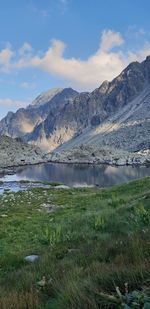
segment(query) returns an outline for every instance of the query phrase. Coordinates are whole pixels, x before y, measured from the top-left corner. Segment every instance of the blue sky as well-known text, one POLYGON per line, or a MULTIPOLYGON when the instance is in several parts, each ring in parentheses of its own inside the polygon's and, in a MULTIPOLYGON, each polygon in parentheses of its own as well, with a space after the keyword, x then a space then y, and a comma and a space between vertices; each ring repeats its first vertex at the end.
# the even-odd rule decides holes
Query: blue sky
POLYGON ((25 106, 29 103, 41 92, 53 87, 72 87, 78 90, 91 90, 99 86, 104 79, 110 80, 120 73, 123 68, 130 62, 135 60, 142 61, 150 52, 150 21, 149 17, 150 7, 150 0, 144 0, 54 0, 0 0, 0 119, 10 110, 15 111, 18 107, 25 106))

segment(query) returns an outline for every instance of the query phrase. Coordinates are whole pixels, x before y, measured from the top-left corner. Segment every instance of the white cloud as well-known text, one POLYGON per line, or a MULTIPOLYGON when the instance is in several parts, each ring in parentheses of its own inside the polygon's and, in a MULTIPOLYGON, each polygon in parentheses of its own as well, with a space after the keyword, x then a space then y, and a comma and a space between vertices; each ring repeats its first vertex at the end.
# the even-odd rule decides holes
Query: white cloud
POLYGON ((19 100, 15 100, 8 98, 0 98, 0 107, 13 107, 18 108, 27 106, 29 103, 24 101, 19 100))
POLYGON ((123 38, 120 33, 116 32, 114 32, 111 30, 104 30, 102 33, 100 45, 100 51, 106 52, 110 50, 114 47, 122 45, 124 41, 123 38))
POLYGON ((139 40, 141 37, 146 36, 147 33, 146 32, 143 28, 137 28, 137 26, 135 25, 132 25, 128 26, 128 27, 125 34, 126 37, 131 39, 135 39, 139 40))
POLYGON ((36 87, 36 83, 34 82, 27 82, 25 81, 21 83, 20 86, 25 89, 35 89, 36 87))
POLYGON ((11 47, 7 47, 3 49, 0 52, 0 71, 3 72, 8 73, 10 70, 10 63, 13 56, 13 51, 12 53, 11 47))
POLYGON ((26 55, 27 54, 32 52, 32 48, 30 44, 28 42, 24 42, 24 43, 19 50, 19 54, 22 56, 26 55))
MULTIPOLYGON (((146 42, 142 48, 136 52, 129 50, 127 52, 123 51, 122 45, 125 45, 124 39, 120 33, 109 30, 104 30, 101 35, 99 47, 95 53, 84 60, 79 59, 74 57, 70 58, 66 58, 64 54, 66 46, 65 43, 59 40, 52 40, 50 46, 44 54, 34 53, 31 46, 27 42, 22 46, 21 50, 28 51, 29 53, 27 57, 25 52, 20 54, 20 50, 16 53, 17 55, 14 61, 12 49, 8 47, 0 52, 0 68, 4 71, 27 68, 35 68, 66 80, 68 84, 79 89, 86 90, 90 90, 99 86, 105 79, 110 80, 117 76, 131 61, 143 61, 148 54, 150 54, 150 43, 146 42)), ((28 88, 27 83, 21 86, 28 88)))
POLYGON ((49 73, 49 74, 58 76, 68 80, 70 84, 81 89, 87 90, 92 89, 98 86, 105 80, 110 80, 117 76, 131 61, 142 61, 150 52, 150 44, 146 43, 140 50, 135 53, 130 51, 124 52, 118 47, 122 45, 124 41, 121 35, 110 30, 106 31, 106 29, 102 34, 100 41, 100 45, 97 51, 87 59, 83 60, 74 58, 64 58, 64 52, 66 47, 64 42, 57 40, 53 40, 49 48, 43 56, 35 56, 30 59, 30 64, 24 63, 20 64, 24 66, 30 65, 30 66, 39 68, 39 69, 49 73), (112 48, 117 47, 117 50, 113 51, 112 48))

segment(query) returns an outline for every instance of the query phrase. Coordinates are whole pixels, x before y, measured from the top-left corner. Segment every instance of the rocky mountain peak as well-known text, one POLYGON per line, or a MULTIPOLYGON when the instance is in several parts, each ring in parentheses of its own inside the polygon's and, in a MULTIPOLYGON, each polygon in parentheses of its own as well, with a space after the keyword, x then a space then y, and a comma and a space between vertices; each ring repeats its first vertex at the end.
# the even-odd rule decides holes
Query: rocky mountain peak
POLYGON ((32 107, 37 107, 41 106, 51 100, 54 96, 63 91, 63 88, 53 88, 45 92, 43 92, 38 96, 37 97, 29 106, 32 107))
POLYGON ((109 87, 109 83, 110 85, 109 80, 108 82, 107 80, 103 82, 99 88, 99 92, 103 93, 101 94, 106 94, 107 91, 109 87))
POLYGON ((73 96, 73 97, 79 93, 71 88, 53 88, 45 92, 43 92, 27 107, 30 108, 37 108, 41 107, 56 98, 57 99, 58 97, 61 101, 61 98, 67 98, 73 96))
POLYGON ((146 58, 145 62, 150 62, 150 56, 149 54, 146 58))

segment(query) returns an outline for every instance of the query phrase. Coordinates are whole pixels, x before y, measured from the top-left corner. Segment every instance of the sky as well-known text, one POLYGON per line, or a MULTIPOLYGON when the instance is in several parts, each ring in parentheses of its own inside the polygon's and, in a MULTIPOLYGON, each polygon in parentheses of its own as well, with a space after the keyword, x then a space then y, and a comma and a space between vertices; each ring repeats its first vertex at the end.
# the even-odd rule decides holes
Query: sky
POLYGON ((143 61, 147 55, 150 55, 150 20, 149 16, 150 8, 150 0, 35 0, 0 0, 0 118, 4 117, 8 111, 15 111, 21 107, 25 107, 29 104, 42 92, 55 87, 71 87, 80 91, 91 91, 98 87, 105 80, 111 80, 115 77, 132 61, 143 61))

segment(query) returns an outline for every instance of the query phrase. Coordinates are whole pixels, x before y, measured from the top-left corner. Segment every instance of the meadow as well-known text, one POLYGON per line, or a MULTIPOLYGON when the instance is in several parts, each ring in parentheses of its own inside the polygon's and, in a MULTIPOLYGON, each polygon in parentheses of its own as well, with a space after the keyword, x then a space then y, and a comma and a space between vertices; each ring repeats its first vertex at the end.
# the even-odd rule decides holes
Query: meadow
POLYGON ((93 188, 71 189, 37 188, 16 193, 6 192, 0 196, 0 309, 7 309, 67 309, 126 308, 150 308, 149 290, 150 286, 150 177, 108 189, 93 188), (32 254, 38 255, 38 259, 33 263, 26 262, 24 257, 32 254))

